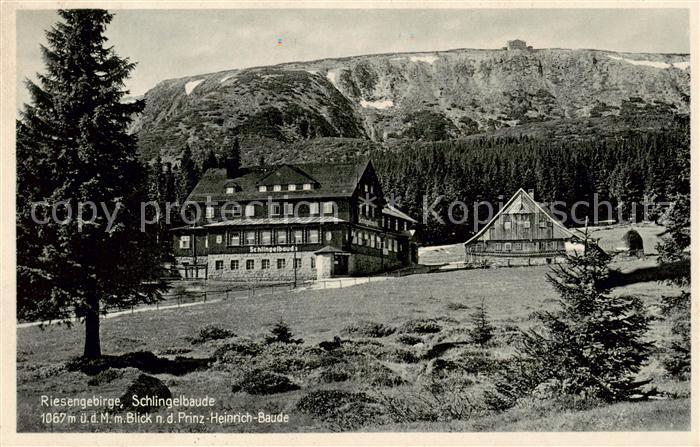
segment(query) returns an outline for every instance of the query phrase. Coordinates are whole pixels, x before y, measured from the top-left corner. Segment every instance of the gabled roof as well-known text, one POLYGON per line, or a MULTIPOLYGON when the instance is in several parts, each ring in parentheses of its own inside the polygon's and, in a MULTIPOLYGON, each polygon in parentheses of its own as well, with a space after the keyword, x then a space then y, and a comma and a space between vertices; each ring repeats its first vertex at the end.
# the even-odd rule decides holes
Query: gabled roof
POLYGON ((276 166, 271 171, 257 182, 257 185, 282 185, 293 184, 318 183, 306 173, 305 173, 299 168, 295 166, 286 164, 282 165, 276 166))
POLYGON ((560 221, 548 210, 530 196, 524 189, 520 188, 509 200, 484 227, 471 238, 463 244, 466 245, 477 239, 485 233, 502 214, 508 214, 529 213, 537 211, 541 212, 549 217, 553 224, 555 226, 563 232, 569 237, 575 237, 573 233, 562 225, 560 221))
POLYGON ((215 168, 207 170, 188 197, 187 201, 205 201, 209 196, 213 202, 222 201, 266 200, 270 195, 293 198, 348 197, 353 195, 364 172, 370 164, 370 160, 354 163, 310 163, 291 165, 281 165, 284 169, 274 165, 263 167, 259 166, 242 168, 238 177, 231 179, 227 177, 225 168, 215 168), (263 180, 275 176, 275 172, 279 172, 281 177, 288 176, 296 181, 300 176, 311 178, 316 184, 312 190, 304 190, 273 192, 258 192, 258 185, 267 183, 263 180), (225 194, 226 184, 236 183, 241 189, 233 194, 225 194))
POLYGON ((388 215, 402 219, 413 223, 417 223, 417 221, 398 209, 387 203, 382 210, 383 214, 388 215))
POLYGON ((348 252, 336 247, 327 245, 322 248, 314 252, 314 254, 333 254, 337 253, 344 254, 349 254, 348 252))

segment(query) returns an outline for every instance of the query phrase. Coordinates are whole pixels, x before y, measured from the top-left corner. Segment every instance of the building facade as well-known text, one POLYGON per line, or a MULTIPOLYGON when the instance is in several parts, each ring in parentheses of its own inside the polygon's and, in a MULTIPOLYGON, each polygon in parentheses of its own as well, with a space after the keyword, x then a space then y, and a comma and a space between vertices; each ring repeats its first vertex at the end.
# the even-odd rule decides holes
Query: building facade
POLYGON ((207 170, 188 198, 188 202, 197 205, 201 215, 193 224, 173 229, 173 237, 176 266, 182 277, 251 281, 284 281, 318 279, 349 275, 365 275, 401 268, 417 262, 417 250, 413 234, 416 221, 385 201, 377 176, 370 161, 353 164, 322 163, 243 168, 235 172, 232 168, 207 170))
POLYGON ((574 235, 533 198, 533 194, 520 189, 498 212, 490 222, 464 244, 467 263, 489 262, 494 265, 527 265, 546 264, 560 262, 566 255, 566 243, 574 235))

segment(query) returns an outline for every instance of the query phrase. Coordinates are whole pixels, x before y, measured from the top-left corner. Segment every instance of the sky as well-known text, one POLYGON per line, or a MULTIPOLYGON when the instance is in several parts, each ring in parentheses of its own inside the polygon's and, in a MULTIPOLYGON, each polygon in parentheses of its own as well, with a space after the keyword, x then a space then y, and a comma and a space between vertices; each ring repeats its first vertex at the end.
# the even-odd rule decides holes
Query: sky
MULTIPOLYGON (((119 55, 138 63, 126 86, 134 96, 142 94, 163 80, 231 69, 324 58, 391 52, 435 51, 456 48, 501 48, 508 39, 520 38, 536 48, 588 48, 626 52, 690 53, 689 15, 686 9, 499 9, 401 10, 339 9, 229 10, 118 10, 107 30, 107 37, 119 55)), ((36 72, 45 72, 39 45, 46 43, 44 34, 58 19, 55 11, 41 10, 17 12, 17 107, 30 100, 23 81, 28 78, 34 80, 36 72)))

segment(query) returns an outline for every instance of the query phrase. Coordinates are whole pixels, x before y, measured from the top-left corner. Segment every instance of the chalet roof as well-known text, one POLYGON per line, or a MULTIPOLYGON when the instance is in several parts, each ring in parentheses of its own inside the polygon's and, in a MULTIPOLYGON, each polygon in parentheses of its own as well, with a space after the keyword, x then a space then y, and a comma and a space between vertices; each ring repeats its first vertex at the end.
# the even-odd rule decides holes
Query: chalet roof
POLYGON ((328 223, 339 223, 346 222, 345 220, 331 216, 309 216, 307 217, 277 217, 255 218, 230 219, 212 223, 204 226, 204 228, 238 226, 261 225, 282 225, 328 223))
POLYGON ((382 210, 383 214, 391 216, 405 220, 413 223, 417 223, 417 221, 406 214, 400 210, 396 208, 391 205, 387 204, 382 210))
POLYGON ((530 196, 524 189, 520 188, 509 200, 484 227, 471 238, 463 244, 466 245, 482 236, 502 214, 506 214, 531 213, 537 211, 544 213, 551 221, 554 225, 569 237, 575 237, 573 233, 562 225, 560 221, 548 210, 530 196))
POLYGON ((271 196, 294 198, 349 197, 355 192, 360 179, 371 162, 369 160, 356 163, 310 163, 291 165, 284 164, 280 165, 247 167, 241 169, 241 175, 233 179, 227 178, 226 169, 220 168, 214 168, 207 170, 188 197, 187 201, 205 201, 209 196, 213 202, 219 201, 264 200, 271 196), (313 190, 304 190, 272 192, 259 192, 257 186, 261 185, 310 183, 309 179, 315 183, 313 190), (225 194, 226 186, 235 183, 241 189, 231 194, 225 194))

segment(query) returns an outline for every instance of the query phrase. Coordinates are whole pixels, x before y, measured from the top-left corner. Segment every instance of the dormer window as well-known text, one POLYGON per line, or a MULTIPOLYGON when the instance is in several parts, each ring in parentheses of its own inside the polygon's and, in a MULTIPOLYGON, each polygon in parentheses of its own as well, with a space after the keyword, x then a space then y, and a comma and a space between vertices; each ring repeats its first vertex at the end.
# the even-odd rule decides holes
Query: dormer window
POLYGON ((259 192, 267 192, 267 186, 265 185, 260 185, 258 188, 259 192))
POLYGON ((304 183, 303 186, 303 190, 311 190, 312 188, 312 184, 310 183, 304 183))
POLYGON ((231 186, 227 186, 225 190, 226 194, 234 194, 235 190, 235 187, 231 186))
POLYGON ((288 190, 291 191, 295 191, 296 189, 296 184, 289 184, 288 186, 288 190))
POLYGON ((281 185, 273 185, 273 191, 278 192, 282 190, 282 189, 281 185))

